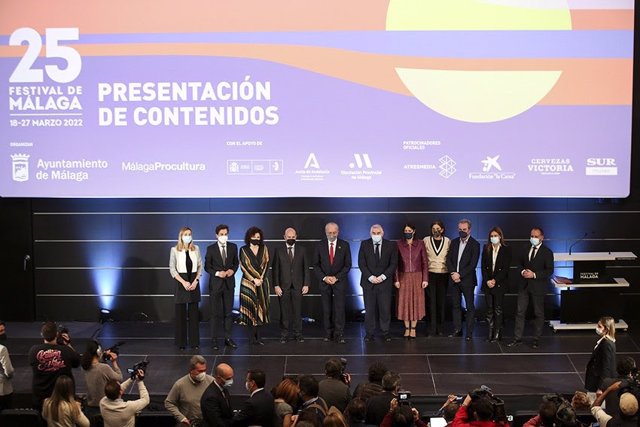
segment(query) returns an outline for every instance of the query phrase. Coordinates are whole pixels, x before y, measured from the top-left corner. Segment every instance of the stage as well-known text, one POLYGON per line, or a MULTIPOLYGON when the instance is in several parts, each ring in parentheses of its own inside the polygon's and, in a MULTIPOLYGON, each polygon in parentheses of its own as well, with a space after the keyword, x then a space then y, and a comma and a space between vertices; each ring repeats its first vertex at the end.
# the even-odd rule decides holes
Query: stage
MULTIPOLYGON (((352 375, 352 389, 366 378, 368 364, 382 360, 390 369, 401 373, 403 389, 411 391, 416 402, 422 402, 421 411, 433 411, 443 396, 450 394, 461 395, 482 384, 490 386, 496 395, 506 398, 507 410, 536 409, 541 394, 555 392, 571 394, 583 388, 584 370, 597 337, 592 331, 566 331, 554 333, 547 325, 538 349, 531 349, 525 333, 524 344, 515 348, 506 347, 513 328, 512 322, 507 325, 505 340, 498 343, 487 343, 484 323, 478 323, 475 335, 470 343, 461 338, 437 337, 422 337, 409 341, 401 337, 402 324, 393 322, 394 339, 388 343, 378 337, 371 343, 364 343, 363 323, 347 323, 346 344, 323 342, 321 324, 304 324, 305 343, 280 343, 278 326, 270 325, 264 329, 265 346, 249 345, 247 328, 234 325, 234 338, 238 345, 235 351, 225 346, 214 352, 210 346, 208 324, 201 323, 202 342, 198 353, 205 356, 210 370, 221 361, 229 364, 235 369, 235 381, 230 392, 240 400, 245 395, 244 376, 248 368, 260 368, 266 371, 268 388, 273 387, 283 375, 312 374, 322 378, 324 361, 331 356, 345 357, 348 361, 347 371, 352 375), (517 402, 518 408, 509 407, 509 401, 517 402)), ((154 401, 160 404, 176 379, 186 373, 189 357, 196 352, 192 350, 180 351, 173 344, 173 325, 169 323, 113 322, 104 324, 75 322, 64 324, 70 329, 74 347, 81 353, 88 339, 95 336, 105 348, 124 340, 119 360, 122 370, 147 357, 150 363, 145 381, 154 401)), ((39 334, 40 323, 24 323, 8 322, 7 329, 9 339, 6 343, 16 370, 13 382, 18 403, 31 393, 31 370, 26 359, 30 346, 41 341, 39 334)), ((640 361, 640 342, 632 324, 628 332, 617 332, 617 356, 628 355, 640 361)), ((85 383, 79 367, 75 372, 78 395, 85 392, 85 383)), ((419 332, 424 331, 424 324, 419 324, 419 332)))

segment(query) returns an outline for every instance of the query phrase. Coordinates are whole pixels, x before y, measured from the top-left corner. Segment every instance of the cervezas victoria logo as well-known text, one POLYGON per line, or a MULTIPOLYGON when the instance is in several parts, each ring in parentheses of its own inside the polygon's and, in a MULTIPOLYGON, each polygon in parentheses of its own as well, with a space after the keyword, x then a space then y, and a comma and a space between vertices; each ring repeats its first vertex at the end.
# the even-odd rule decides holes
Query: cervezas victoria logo
POLYGON ((29 159, 30 155, 26 154, 11 154, 12 164, 12 180, 19 182, 24 182, 29 180, 29 159))

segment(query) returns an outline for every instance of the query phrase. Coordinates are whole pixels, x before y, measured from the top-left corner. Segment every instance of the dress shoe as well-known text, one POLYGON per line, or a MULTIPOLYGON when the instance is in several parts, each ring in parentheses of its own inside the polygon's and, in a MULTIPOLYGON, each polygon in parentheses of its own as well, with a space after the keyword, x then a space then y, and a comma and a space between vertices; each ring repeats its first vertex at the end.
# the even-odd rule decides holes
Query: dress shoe
POLYGON ((195 346, 194 346, 191 348, 195 351, 199 351, 199 346, 197 345, 195 346))
POLYGON ((330 342, 332 339, 332 337, 328 335, 324 337, 323 338, 323 342, 330 342))
POLYGON ((346 342, 343 336, 337 336, 336 338, 336 342, 338 342, 340 344, 346 344, 346 342))
POLYGON ((442 331, 437 331, 436 334, 436 336, 442 336, 444 335, 442 331))
POLYGON ((232 347, 230 348, 235 349, 237 348, 237 344, 232 340, 234 339, 229 338, 227 339, 225 339, 225 346, 232 347))
POLYGON ((259 338, 257 339, 251 342, 253 343, 251 344, 263 346, 266 344, 259 338))
POLYGON ((217 341, 218 340, 213 340, 212 345, 212 349, 216 351, 219 350, 219 345, 217 341))
POLYGON ((373 336, 368 334, 364 336, 364 342, 368 342, 366 343, 373 341, 373 336))
POLYGON ((304 337, 301 335, 295 338, 298 343, 304 343, 305 341, 304 337))
POLYGON ((539 347, 539 341, 536 339, 534 339, 533 343, 532 341, 532 346, 530 346, 534 349, 538 349, 539 347))
POLYGON ((449 337, 462 337, 462 335, 463 335, 461 330, 456 330, 451 334, 450 333, 449 337))
POLYGON ((522 344, 522 341, 519 339, 514 339, 513 341, 508 344, 507 343, 507 347, 514 347, 518 346, 522 344))
POLYGON ((286 336, 282 336, 280 339, 280 343, 285 344, 286 344, 287 340, 287 337, 286 336))
POLYGON ((385 342, 391 342, 392 340, 391 336, 389 334, 385 334, 383 338, 385 342))
POLYGON ((465 340, 467 341, 465 342, 470 342, 472 338, 470 337, 472 336, 466 336, 465 340))
POLYGON ((184 346, 180 346, 179 349, 179 351, 183 351, 187 348, 184 346))

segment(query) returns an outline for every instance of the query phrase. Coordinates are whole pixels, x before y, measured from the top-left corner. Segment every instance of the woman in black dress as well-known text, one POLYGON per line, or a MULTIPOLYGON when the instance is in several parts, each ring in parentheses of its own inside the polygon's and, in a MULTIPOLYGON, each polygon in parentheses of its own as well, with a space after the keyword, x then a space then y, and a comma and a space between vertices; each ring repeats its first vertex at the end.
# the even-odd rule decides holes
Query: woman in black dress
POLYGON ((507 246, 504 237, 503 233, 500 227, 494 227, 489 231, 488 241, 483 250, 481 263, 482 269, 482 289, 485 295, 487 309, 486 318, 489 327, 489 331, 487 341, 492 342, 501 340, 503 323, 503 304, 504 296, 507 290, 508 282, 508 277, 512 255, 511 247, 507 246))

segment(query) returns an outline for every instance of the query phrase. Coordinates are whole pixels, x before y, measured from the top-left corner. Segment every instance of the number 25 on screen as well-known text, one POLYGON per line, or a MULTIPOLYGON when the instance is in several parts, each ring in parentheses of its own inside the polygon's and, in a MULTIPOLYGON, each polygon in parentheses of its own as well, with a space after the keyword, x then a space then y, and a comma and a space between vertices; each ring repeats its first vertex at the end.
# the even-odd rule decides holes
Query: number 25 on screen
MULTIPOLYGON (((57 65, 45 65, 44 69, 50 79, 58 83, 68 83, 76 79, 80 73, 82 65, 82 60, 78 51, 72 47, 59 45, 60 41, 79 40, 79 28, 47 28, 45 33, 46 37, 46 43, 45 52, 46 58, 59 58, 67 62, 66 68, 61 68, 57 65)), ((35 68, 34 64, 39 55, 42 48, 42 39, 39 33, 33 28, 24 27, 16 30, 10 35, 9 45, 18 46, 27 41, 28 48, 8 80, 12 83, 30 83, 43 82, 43 69, 35 68)))

